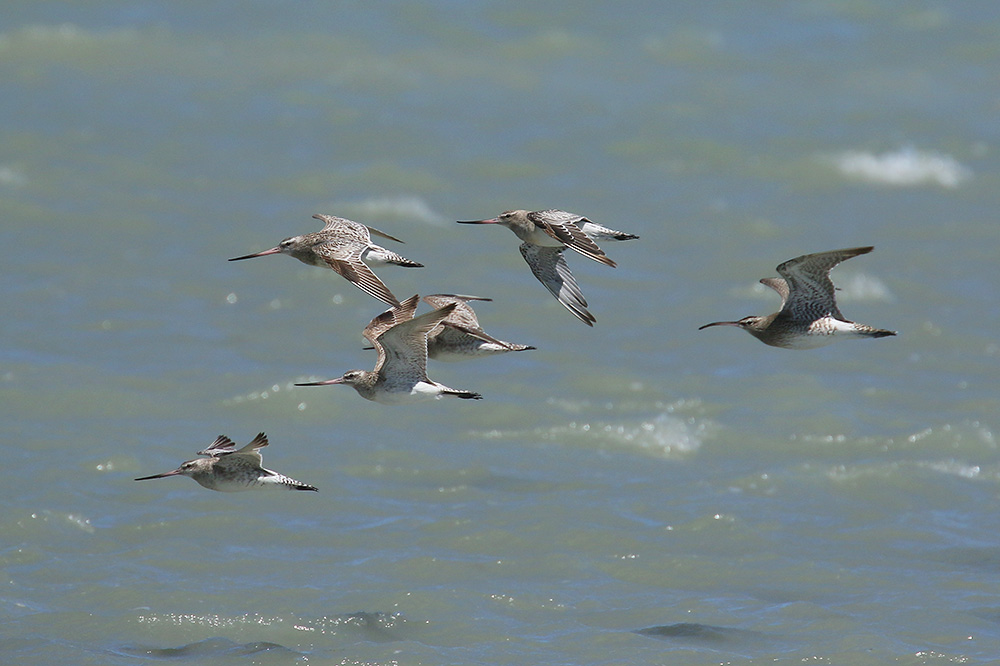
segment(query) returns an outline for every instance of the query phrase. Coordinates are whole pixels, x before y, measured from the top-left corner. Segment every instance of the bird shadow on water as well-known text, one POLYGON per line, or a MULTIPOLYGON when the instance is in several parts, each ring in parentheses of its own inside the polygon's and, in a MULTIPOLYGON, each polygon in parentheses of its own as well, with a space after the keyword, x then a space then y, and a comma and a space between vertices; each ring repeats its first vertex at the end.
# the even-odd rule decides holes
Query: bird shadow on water
POLYGON ((281 661, 287 662, 291 658, 304 660, 307 656, 276 643, 264 642, 237 643, 226 638, 214 637, 177 647, 167 648, 157 648, 133 646, 121 648, 120 652, 124 655, 154 659, 187 661, 193 659, 216 658, 253 658, 255 662, 262 653, 273 654, 281 661))

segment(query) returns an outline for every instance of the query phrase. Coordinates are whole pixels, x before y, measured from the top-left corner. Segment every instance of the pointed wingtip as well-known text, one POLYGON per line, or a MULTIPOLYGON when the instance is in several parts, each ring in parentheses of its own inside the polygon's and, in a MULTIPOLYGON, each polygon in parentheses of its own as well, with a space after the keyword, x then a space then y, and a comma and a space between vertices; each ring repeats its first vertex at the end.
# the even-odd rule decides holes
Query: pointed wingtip
POLYGON ((198 455, 209 456, 216 456, 222 453, 228 453, 234 451, 238 445, 225 435, 220 434, 209 446, 197 452, 198 455))
POLYGON ((419 299, 419 294, 415 294, 394 306, 394 309, 408 309, 412 308, 415 309, 418 303, 419 299))
POLYGON ((582 299, 582 303, 574 303, 561 300, 563 299, 558 299, 560 303, 581 321, 589 326, 593 327, 598 319, 587 309, 587 304, 585 299, 582 299))
POLYGON ((429 294, 423 297, 423 300, 430 305, 433 299, 454 299, 464 302, 473 301, 492 302, 493 299, 488 297, 481 297, 463 294, 455 294, 440 293, 436 294, 429 294))
POLYGON ((370 234, 371 233, 376 235, 401 244, 405 244, 406 243, 402 240, 385 232, 370 226, 364 225, 368 230, 370 234))
POLYGON ((580 305, 558 299, 559 303, 568 310, 580 321, 591 327, 593 327, 597 320, 595 316, 590 311, 586 309, 586 304, 580 305))

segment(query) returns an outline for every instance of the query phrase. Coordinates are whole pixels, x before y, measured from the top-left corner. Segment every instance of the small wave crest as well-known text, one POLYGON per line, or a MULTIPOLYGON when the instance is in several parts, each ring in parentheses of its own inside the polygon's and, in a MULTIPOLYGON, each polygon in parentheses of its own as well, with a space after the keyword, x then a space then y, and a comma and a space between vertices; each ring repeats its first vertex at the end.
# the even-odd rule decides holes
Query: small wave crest
POLYGON ((289 649, 279 644, 267 642, 254 642, 241 644, 224 638, 211 638, 177 647, 161 648, 134 646, 123 648, 122 653, 132 656, 174 659, 183 659, 213 657, 218 656, 235 656, 240 657, 257 655, 261 653, 282 653, 292 656, 304 656, 298 652, 289 649))
POLYGON ((135 619, 138 623, 147 625, 196 626, 217 629, 223 629, 247 626, 268 627, 290 627, 298 631, 326 634, 334 634, 346 632, 363 634, 367 640, 389 641, 401 639, 394 633, 407 622, 400 613, 358 611, 355 612, 309 619, 305 618, 266 616, 254 613, 232 616, 214 614, 178 613, 142 613, 135 619))
POLYGON ((285 620, 279 617, 269 617, 251 613, 235 616, 225 616, 214 614, 173 613, 149 613, 139 615, 136 620, 141 624, 155 624, 175 626, 196 626, 216 628, 223 628, 248 625, 268 626, 282 624, 285 620))
POLYGON ((837 301, 842 302, 854 301, 861 302, 879 302, 892 303, 896 300, 894 295, 885 283, 876 277, 862 273, 854 273, 835 277, 835 284, 837 288, 837 301))
MULTIPOLYGON (((839 303, 854 302, 876 302, 891 303, 896 301, 895 296, 886 284, 877 277, 863 273, 835 273, 831 276, 836 288, 836 298, 839 303)), ((772 289, 759 282, 749 286, 733 288, 730 293, 734 296, 743 298, 747 297, 778 302, 778 298, 772 289)))
POLYGON ((592 445, 617 448, 630 448, 658 457, 670 458, 687 455, 697 451, 715 426, 713 422, 691 416, 678 416, 670 406, 666 411, 650 418, 615 422, 596 420, 575 420, 566 424, 547 427, 540 427, 527 431, 491 431, 483 435, 490 438, 531 437, 544 441, 571 442, 582 441, 592 445))
POLYGON ((950 156, 933 151, 920 151, 908 146, 897 151, 878 154, 862 151, 846 151, 832 156, 828 158, 840 173, 849 177, 874 183, 902 187, 909 187, 931 184, 947 188, 955 188, 971 178, 972 171, 950 156))

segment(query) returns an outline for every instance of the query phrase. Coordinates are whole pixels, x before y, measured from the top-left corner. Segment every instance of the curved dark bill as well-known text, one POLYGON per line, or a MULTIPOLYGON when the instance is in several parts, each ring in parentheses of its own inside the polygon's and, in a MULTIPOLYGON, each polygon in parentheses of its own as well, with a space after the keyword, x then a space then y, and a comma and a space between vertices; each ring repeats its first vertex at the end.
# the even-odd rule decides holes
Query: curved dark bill
POLYGON ((703 325, 698 328, 698 330, 702 330, 709 327, 722 325, 739 326, 739 322, 733 321, 722 321, 720 322, 715 322, 703 325))

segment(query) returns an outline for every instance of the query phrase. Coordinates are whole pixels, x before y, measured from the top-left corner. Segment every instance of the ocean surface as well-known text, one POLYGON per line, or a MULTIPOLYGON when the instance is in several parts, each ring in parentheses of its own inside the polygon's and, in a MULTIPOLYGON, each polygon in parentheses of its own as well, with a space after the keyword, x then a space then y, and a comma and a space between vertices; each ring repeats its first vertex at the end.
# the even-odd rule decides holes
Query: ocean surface
POLYGON ((1000 664, 1000 3, 877 0, 740 3, 430 1, 426 2, 13 1, 0 8, 0 424, 4 509, 0 516, 0 662, 8 664, 671 665, 1000 664), (365 401, 347 387, 293 387, 375 364, 360 331, 385 307, 335 274, 281 256, 226 262, 318 228, 315 212, 354 218, 406 241, 391 248, 427 267, 376 269, 395 294, 461 293, 493 298, 475 307, 487 332, 535 349, 464 363, 430 363, 431 378, 485 397, 392 407, 365 401), (738 329, 699 325, 776 311, 780 299, 756 281, 799 254, 865 245, 876 248, 833 269, 841 310, 850 318, 900 334, 797 352, 767 347, 738 329), (569 263, 598 321, 592 329, 576 320, 532 277, 509 230, 454 224, 514 209, 566 209, 642 238, 604 245, 614 269, 569 252, 569 263), (263 430, 270 438, 263 464, 319 488, 319 492, 215 493, 182 476, 138 483, 132 479, 172 470, 224 433, 243 445, 263 430))

